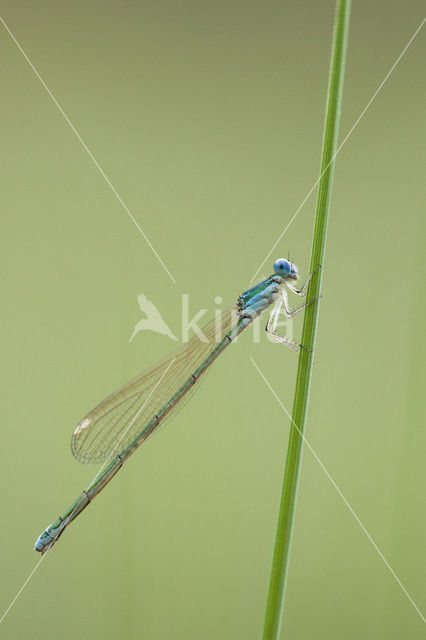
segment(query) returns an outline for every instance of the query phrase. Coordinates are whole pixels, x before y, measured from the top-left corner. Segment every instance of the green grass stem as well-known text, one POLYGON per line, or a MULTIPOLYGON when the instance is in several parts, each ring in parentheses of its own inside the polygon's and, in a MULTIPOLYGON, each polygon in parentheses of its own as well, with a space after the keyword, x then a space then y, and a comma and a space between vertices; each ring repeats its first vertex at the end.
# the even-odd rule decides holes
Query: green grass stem
MULTIPOLYGON (((263 640, 278 640, 283 610, 285 588, 289 564, 290 550, 302 456, 303 440, 308 404, 319 307, 318 302, 306 307, 302 335, 302 345, 313 351, 301 350, 299 358, 291 425, 279 511, 263 634, 263 640)), ((338 0, 336 10, 330 68, 320 175, 310 266, 311 271, 324 264, 325 245, 334 169, 334 155, 336 150, 342 98, 344 71, 350 9, 350 0, 338 0)), ((323 268, 311 278, 306 296, 307 301, 320 295, 323 268)))

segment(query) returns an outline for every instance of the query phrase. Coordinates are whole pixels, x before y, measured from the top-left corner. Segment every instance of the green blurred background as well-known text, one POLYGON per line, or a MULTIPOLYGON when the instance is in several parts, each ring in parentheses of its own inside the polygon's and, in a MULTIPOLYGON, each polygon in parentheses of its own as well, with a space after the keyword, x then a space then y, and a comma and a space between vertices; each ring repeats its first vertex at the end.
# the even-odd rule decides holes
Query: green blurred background
MULTIPOLYGON (((127 342, 140 315, 136 294, 145 292, 175 332, 180 333, 181 293, 188 293, 191 312, 215 308, 214 297, 221 294, 227 306, 236 299, 310 189, 318 174, 334 8, 334 2, 52 2, 1 2, 4 19, 178 282, 174 286, 4 28, 1 33, 2 206, 1 263, 2 332, 1 607, 4 611, 38 560, 32 546, 39 533, 63 511, 97 471, 74 461, 68 444, 75 425, 95 403, 176 345, 168 337, 146 332, 127 342)), ((0 628, 6 638, 36 638, 259 639, 261 634, 289 421, 249 360, 252 355, 286 407, 291 410, 297 355, 264 339, 256 345, 248 333, 218 361, 197 394, 179 415, 140 451, 46 557, 0 628)), ((424 377, 424 148, 423 144, 425 34, 422 30, 340 153, 335 176, 307 438, 419 607, 423 607, 424 523, 421 498, 424 377)), ((309 451, 304 456, 281 639, 423 639, 423 622, 309 451)), ((346 134, 421 21, 423 2, 363 1, 353 3, 340 138, 346 134)), ((308 267, 316 196, 311 196, 272 256, 291 255, 304 276, 308 267)), ((271 258, 260 275, 271 272, 271 258)))

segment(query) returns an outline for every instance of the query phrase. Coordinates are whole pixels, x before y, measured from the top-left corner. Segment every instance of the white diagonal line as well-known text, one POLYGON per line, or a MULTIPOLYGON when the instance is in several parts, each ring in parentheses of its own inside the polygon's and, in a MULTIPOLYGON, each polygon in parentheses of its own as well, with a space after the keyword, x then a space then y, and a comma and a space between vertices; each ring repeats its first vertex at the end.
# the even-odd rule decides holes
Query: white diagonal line
POLYGON ((339 495, 372 545, 383 561, 388 569, 424 622, 426 622, 426 620, 418 607, 402 583, 376 543, 342 492, 329 472, 296 424, 280 399, 275 392, 269 382, 259 368, 251 355, 250 360, 276 399, 283 410, 291 421, 316 460, 339 495))
POLYGON ((395 68, 423 26, 426 18, 424 18, 398 57, 389 70, 385 77, 371 97, 367 104, 362 111, 336 150, 331 159, 314 184, 278 238, 252 277, 249 283, 252 283, 255 278, 288 229, 296 217, 299 213, 310 196, 316 188, 319 182, 324 174, 333 162, 340 151, 372 103, 395 68))
POLYGON ((158 260, 173 282, 176 284, 176 281, 141 227, 117 191, 80 135, 56 99, 38 71, 25 52, 2 17, 0 15, 0 20, 27 62, 58 109, 64 118, 98 170, 112 191, 115 196, 122 206, 158 260))
POLYGON ((23 584, 10 604, 0 619, 0 624, 1 624, 20 595, 40 565, 45 556, 42 556, 33 569, 23 584))

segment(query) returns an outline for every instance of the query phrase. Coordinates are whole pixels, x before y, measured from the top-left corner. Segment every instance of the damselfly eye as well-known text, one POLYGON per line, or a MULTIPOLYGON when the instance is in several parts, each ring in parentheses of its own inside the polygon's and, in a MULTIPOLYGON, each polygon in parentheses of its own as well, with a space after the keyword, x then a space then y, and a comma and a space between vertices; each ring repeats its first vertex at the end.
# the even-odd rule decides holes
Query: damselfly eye
POLYGON ((280 276, 286 276, 290 275, 291 271, 291 264, 288 260, 281 258, 274 262, 273 268, 275 273, 280 276))

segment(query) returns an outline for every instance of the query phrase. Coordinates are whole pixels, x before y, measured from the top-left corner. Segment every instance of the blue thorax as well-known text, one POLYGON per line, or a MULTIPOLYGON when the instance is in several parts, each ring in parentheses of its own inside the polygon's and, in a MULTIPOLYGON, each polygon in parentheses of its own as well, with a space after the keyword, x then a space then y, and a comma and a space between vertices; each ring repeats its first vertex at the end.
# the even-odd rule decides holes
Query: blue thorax
POLYGON ((253 298, 263 291, 269 286, 277 282, 275 274, 269 277, 243 292, 238 298, 237 305, 240 310, 245 309, 253 300, 253 298))

